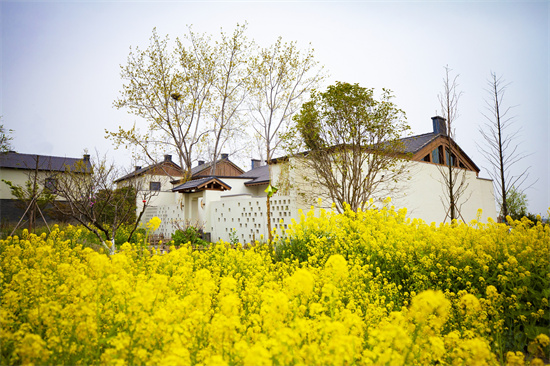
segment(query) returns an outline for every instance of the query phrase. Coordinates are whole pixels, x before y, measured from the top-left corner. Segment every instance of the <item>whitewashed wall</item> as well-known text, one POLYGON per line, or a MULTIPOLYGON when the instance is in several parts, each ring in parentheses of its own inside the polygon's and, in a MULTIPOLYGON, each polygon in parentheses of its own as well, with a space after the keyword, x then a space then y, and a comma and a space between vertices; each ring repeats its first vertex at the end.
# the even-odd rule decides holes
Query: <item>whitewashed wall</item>
MULTIPOLYGON (((171 193, 161 200, 169 203, 147 208, 142 221, 146 222, 155 215, 163 220, 158 232, 169 238, 175 230, 173 221, 188 222, 193 225, 203 227, 205 232, 210 232, 212 241, 230 241, 231 232, 235 230, 238 239, 242 244, 268 238, 267 226, 265 186, 246 187, 244 179, 222 179, 233 188, 229 191, 206 191, 188 194, 171 193)), ((399 193, 392 197, 392 203, 397 209, 407 207, 409 218, 419 218, 429 223, 434 222, 439 223, 445 220, 445 209, 441 199, 445 196, 445 188, 438 167, 432 164, 419 162, 409 162, 409 178, 400 183, 399 193)), ((272 217, 272 228, 282 230, 288 228, 293 218, 299 221, 298 208, 307 212, 314 203, 300 196, 300 188, 307 184, 301 177, 307 172, 291 168, 288 175, 281 180, 282 163, 272 166, 273 181, 280 186, 289 185, 273 196, 271 201, 272 217)), ((466 222, 476 218, 478 209, 483 209, 482 221, 487 221, 488 216, 496 220, 496 208, 493 190, 493 185, 491 180, 477 178, 475 172, 466 171, 468 188, 463 198, 468 198, 462 207, 461 212, 466 222)), ((330 207, 331 202, 324 201, 323 206, 330 207)), ((386 197, 374 197, 381 200, 386 197)))
MULTIPOLYGON (((211 203, 211 224, 209 228, 212 235, 212 241, 220 240, 229 241, 232 230, 235 230, 238 238, 241 243, 249 243, 258 240, 263 240, 268 237, 267 226, 267 220, 266 197, 247 195, 222 196, 220 201, 211 203)), ((297 210, 295 202, 291 197, 275 195, 271 198, 272 225, 272 229, 285 230, 291 223, 291 218, 297 216, 297 210)))
MULTIPOLYGON (((419 162, 410 162, 410 179, 403 190, 406 194, 402 197, 397 197, 391 201, 398 208, 407 207, 408 216, 412 218, 419 218, 429 223, 433 222, 437 223, 444 222, 446 215, 445 205, 446 189, 442 174, 437 165, 419 162)), ((459 202, 462 206, 460 211, 466 223, 476 218, 479 208, 483 211, 481 220, 486 222, 489 216, 496 221, 497 214, 492 181, 478 178, 474 171, 466 171, 466 183, 468 187, 459 202)))
MULTIPOLYGON (((399 183, 397 192, 393 195, 391 204, 398 208, 407 208, 408 217, 421 219, 429 223, 434 222, 439 223, 445 221, 445 187, 438 166, 429 163, 410 161, 408 165, 408 176, 399 183)), ((493 184, 491 180, 478 178, 475 172, 466 170, 467 189, 463 196, 461 211, 465 223, 477 218, 478 208, 484 210, 480 220, 487 222, 488 216, 495 220, 497 215, 493 184)), ((312 190, 311 184, 306 181, 304 177, 314 177, 313 173, 308 173, 308 170, 293 159, 288 175, 284 180, 278 177, 284 172, 283 164, 277 164, 272 167, 273 181, 280 185, 285 179, 291 186, 289 194, 296 203, 296 207, 305 211, 309 210, 310 206, 314 203, 317 196, 324 197, 323 206, 328 208, 332 203, 320 192, 316 195, 312 190)), ((380 201, 387 197, 374 196, 375 201, 380 201)))

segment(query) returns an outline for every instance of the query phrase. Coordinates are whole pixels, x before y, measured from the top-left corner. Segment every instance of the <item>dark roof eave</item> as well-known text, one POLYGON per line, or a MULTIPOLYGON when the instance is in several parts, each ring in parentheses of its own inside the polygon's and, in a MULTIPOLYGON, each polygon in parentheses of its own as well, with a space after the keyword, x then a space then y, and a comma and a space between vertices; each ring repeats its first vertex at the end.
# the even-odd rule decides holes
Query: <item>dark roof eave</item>
POLYGON ((253 186, 269 184, 271 182, 268 180, 266 181, 261 181, 257 182, 253 181, 251 182, 247 182, 246 181, 245 186, 253 186))

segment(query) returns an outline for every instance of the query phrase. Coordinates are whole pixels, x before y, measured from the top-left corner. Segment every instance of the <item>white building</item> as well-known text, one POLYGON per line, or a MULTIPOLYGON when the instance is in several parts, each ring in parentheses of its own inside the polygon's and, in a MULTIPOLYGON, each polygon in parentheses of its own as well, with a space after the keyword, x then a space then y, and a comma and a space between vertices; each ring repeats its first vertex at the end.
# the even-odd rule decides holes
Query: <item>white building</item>
MULTIPOLYGON (((178 225, 182 227, 188 224, 202 228, 211 241, 223 240, 229 242, 231 231, 235 232, 241 243, 267 238, 266 189, 270 181, 281 190, 271 198, 271 212, 272 229, 285 229, 290 225, 293 218, 299 221, 298 210, 308 211, 312 202, 301 195, 300 190, 305 183, 301 178, 306 172, 300 169, 299 162, 294 158, 275 159, 269 166, 259 166, 259 161, 253 159, 251 171, 244 173, 224 155, 217 165, 222 170, 216 170, 216 174, 211 174, 210 164, 199 163, 192 171, 193 179, 180 185, 177 180, 164 178, 154 166, 139 170, 138 176, 149 172, 149 178, 161 182, 150 189, 160 187, 160 194, 147 209, 142 221, 158 216, 163 222, 158 232, 169 238, 178 225)), ((482 220, 486 221, 488 217, 497 217, 492 181, 478 177, 479 169, 463 150, 451 140, 451 151, 445 151, 449 137, 444 134, 445 119, 433 116, 433 132, 402 139, 411 158, 408 163, 409 179, 405 179, 401 184, 398 197, 392 197, 392 204, 397 208, 407 207, 409 217, 439 223, 446 220, 447 214, 443 199, 446 195, 445 186, 440 170, 449 161, 464 173, 467 184, 460 210, 461 217, 467 222, 477 217, 478 209, 483 209, 482 220)), ((118 180, 131 179, 131 174, 118 180)), ((324 201, 328 208, 332 203, 324 201)))

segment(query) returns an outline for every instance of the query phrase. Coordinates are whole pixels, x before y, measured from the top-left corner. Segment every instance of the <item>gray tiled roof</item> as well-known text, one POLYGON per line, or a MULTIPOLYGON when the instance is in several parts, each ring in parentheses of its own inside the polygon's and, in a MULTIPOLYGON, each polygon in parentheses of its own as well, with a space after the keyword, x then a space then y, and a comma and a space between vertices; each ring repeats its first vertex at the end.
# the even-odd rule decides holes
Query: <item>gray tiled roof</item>
POLYGON ((251 170, 240 175, 239 178, 248 178, 252 179, 252 180, 245 183, 245 185, 253 185, 258 184, 269 183, 270 179, 269 174, 269 167, 266 165, 264 165, 251 170))
MULTIPOLYGON (((73 158, 41 155, 17 153, 15 152, 10 152, 6 153, 0 154, 0 168, 6 168, 32 170, 36 168, 38 163, 38 170, 47 171, 65 171, 67 167, 75 167, 79 163, 83 161, 83 158, 73 158)), ((87 161, 86 167, 91 167, 90 163, 87 161)))
POLYGON ((415 153, 421 150, 425 146, 435 139, 440 134, 434 133, 427 133, 419 135, 413 136, 400 139, 400 141, 404 143, 405 147, 405 153, 415 153))

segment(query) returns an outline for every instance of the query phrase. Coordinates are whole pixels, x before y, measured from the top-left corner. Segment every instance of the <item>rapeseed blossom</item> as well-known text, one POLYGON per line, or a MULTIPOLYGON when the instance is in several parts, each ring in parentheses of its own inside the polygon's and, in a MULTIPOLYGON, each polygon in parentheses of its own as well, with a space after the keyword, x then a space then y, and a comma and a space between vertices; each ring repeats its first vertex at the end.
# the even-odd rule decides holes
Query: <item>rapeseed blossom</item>
MULTIPOLYGON (((342 365, 417 364, 482 365, 486 364, 539 365, 549 357, 549 259, 550 227, 518 221, 511 223, 513 230, 502 224, 473 222, 435 226, 406 218, 406 210, 395 211, 388 200, 381 209, 334 214, 320 209, 318 217, 311 211, 294 223, 274 247, 252 243, 248 249, 219 242, 202 252, 186 245, 157 256, 143 247, 125 242, 111 257, 78 244, 81 227, 55 227, 50 235, 28 234, 0 240, 1 275, 0 344, 0 364, 101 364, 210 365, 335 364, 342 365)), ((148 233, 158 228, 161 219, 153 218, 147 225, 148 233)))

